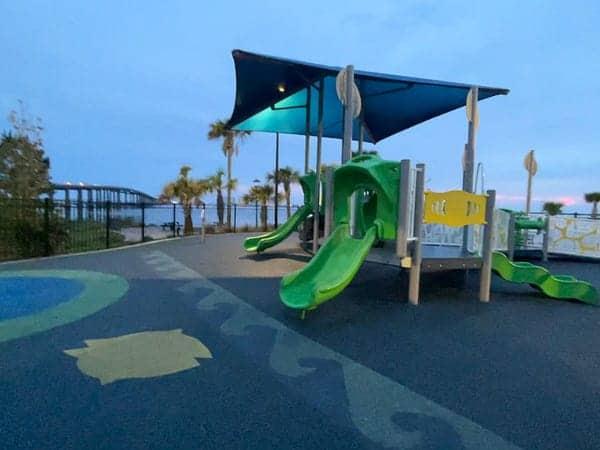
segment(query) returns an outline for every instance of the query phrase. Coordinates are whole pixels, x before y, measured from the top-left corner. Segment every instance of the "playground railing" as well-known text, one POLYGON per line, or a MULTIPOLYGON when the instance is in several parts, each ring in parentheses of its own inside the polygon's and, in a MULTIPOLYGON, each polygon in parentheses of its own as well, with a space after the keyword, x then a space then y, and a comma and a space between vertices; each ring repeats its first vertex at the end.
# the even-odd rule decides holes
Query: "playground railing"
MULTIPOLYGON (((457 190, 444 192, 423 191, 423 185, 424 173, 425 169, 423 165, 418 165, 417 189, 415 215, 415 232, 417 236, 421 236, 422 225, 438 225, 466 229, 465 227, 480 226, 484 229, 481 238, 481 252, 479 256, 470 254, 464 241, 461 259, 478 257, 480 262, 480 300, 485 302, 489 301, 491 277, 491 260, 493 240, 495 191, 489 190, 485 196, 457 190)), ((417 239, 413 248, 410 264, 409 285, 409 301, 414 304, 418 304, 419 294, 420 275, 422 260, 422 239, 417 239)), ((469 232, 465 232, 463 236, 468 236, 469 232)))
POLYGON ((548 228, 548 252, 556 254, 594 258, 600 258, 600 220, 595 219, 567 217, 569 216, 550 216, 548 228))

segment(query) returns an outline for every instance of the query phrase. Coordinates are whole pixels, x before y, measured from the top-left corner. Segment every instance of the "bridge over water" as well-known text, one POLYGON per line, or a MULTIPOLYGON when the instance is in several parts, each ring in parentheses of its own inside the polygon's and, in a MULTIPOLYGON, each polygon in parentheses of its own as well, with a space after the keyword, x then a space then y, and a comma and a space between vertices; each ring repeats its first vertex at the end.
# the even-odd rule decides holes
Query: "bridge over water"
POLYGON ((71 210, 75 208, 77 220, 83 220, 85 211, 87 218, 92 219, 100 214, 109 207, 118 209, 125 206, 131 206, 156 203, 157 199, 150 195, 138 190, 119 186, 81 183, 52 183, 53 190, 50 195, 50 199, 54 200, 59 196, 64 203, 64 214, 66 219, 71 219, 71 210))

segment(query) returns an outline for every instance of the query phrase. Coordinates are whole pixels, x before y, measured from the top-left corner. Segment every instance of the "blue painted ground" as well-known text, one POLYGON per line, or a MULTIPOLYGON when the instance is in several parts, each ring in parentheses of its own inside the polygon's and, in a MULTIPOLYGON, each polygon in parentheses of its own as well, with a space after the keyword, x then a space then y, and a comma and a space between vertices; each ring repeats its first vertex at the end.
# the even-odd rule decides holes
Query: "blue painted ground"
POLYGON ((84 290, 84 284, 75 280, 59 278, 39 277, 0 277, 0 320, 5 320, 33 314, 71 300, 79 295, 84 290))

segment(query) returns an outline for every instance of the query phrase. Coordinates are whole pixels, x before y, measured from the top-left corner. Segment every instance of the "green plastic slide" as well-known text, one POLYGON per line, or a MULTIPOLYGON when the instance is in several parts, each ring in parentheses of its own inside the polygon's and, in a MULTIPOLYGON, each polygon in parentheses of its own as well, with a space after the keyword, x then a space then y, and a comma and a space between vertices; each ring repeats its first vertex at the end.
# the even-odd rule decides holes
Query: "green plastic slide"
POLYGON ((339 294, 352 280, 368 254, 377 237, 377 226, 372 226, 367 230, 362 238, 354 238, 350 236, 348 224, 341 224, 334 231, 310 262, 301 269, 285 276, 282 280, 280 290, 280 297, 284 304, 291 308, 303 310, 310 310, 339 294))
POLYGON ((589 304, 597 305, 599 301, 598 293, 594 286, 589 283, 578 280, 570 276, 552 276, 547 269, 527 262, 512 262, 502 252, 494 252, 492 259, 492 267, 494 271, 504 279, 511 282, 520 283, 528 283, 533 287, 538 289, 549 297, 559 299, 574 299, 589 304))
POLYGON ((312 212, 310 205, 305 205, 300 208, 281 226, 269 233, 257 236, 247 238, 244 242, 244 247, 247 252, 260 252, 271 247, 276 245, 288 237, 292 232, 296 230, 299 224, 312 212))

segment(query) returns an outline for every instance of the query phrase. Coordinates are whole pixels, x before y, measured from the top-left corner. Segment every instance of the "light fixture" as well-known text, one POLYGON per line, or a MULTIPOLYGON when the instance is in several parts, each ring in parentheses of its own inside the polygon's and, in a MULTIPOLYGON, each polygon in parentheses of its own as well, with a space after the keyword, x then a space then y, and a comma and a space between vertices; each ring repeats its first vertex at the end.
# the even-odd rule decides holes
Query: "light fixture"
POLYGON ((277 85, 277 89, 280 93, 284 93, 286 90, 286 88, 285 83, 282 82, 277 85))

